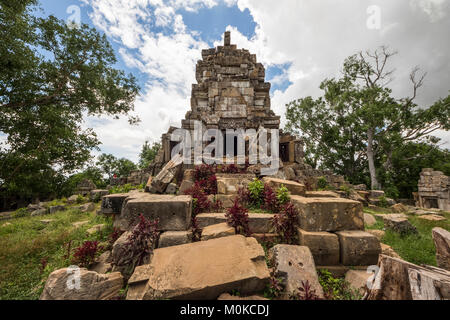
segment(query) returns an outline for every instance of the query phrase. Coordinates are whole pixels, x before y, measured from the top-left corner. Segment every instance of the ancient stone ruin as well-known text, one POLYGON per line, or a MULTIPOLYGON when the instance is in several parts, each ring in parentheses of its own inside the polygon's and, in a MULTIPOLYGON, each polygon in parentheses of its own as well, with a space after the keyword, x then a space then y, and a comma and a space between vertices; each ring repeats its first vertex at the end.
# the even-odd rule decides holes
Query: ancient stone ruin
POLYGON ((426 168, 421 171, 420 178, 418 185, 418 191, 416 195, 416 206, 429 209, 440 209, 446 211, 450 211, 450 177, 446 176, 443 172, 439 171, 435 171, 431 168, 426 168))

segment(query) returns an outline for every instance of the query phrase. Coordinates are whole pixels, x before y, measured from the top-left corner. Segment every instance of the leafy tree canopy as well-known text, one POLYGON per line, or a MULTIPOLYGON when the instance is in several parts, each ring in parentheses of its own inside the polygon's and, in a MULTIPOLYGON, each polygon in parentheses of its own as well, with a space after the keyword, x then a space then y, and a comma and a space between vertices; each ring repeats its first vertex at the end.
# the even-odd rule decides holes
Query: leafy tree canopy
POLYGON ((161 148, 161 144, 159 143, 154 143, 151 147, 148 141, 146 141, 143 146, 140 155, 139 166, 141 169, 145 169, 153 162, 156 157, 156 156, 161 148))
MULTIPOLYGON (((58 175, 65 175, 83 167, 91 157, 90 151, 97 148, 100 143, 93 129, 85 129, 82 125, 84 116, 97 116, 106 115, 116 117, 129 114, 133 109, 134 101, 139 89, 133 76, 127 75, 113 67, 116 62, 114 52, 104 35, 84 24, 76 28, 70 27, 53 16, 39 18, 32 15, 37 3, 35 0, 0 0, 0 71, 0 133, 7 139, 0 147, 0 187, 3 193, 20 193, 27 196, 42 192, 43 181, 39 179, 47 172, 53 172, 58 175)), ((136 123, 139 119, 130 117, 130 123, 136 123)))

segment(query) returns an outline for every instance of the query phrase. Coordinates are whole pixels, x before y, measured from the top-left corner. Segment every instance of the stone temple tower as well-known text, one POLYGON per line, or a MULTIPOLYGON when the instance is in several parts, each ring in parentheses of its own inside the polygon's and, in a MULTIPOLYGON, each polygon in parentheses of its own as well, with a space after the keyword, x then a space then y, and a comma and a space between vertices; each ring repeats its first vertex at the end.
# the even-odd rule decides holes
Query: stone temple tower
MULTIPOLYGON (((225 32, 224 39, 224 45, 209 49, 202 50, 202 60, 197 61, 196 70, 196 77, 197 83, 192 85, 191 107, 181 124, 183 129, 193 132, 195 128, 195 123, 201 121, 205 129, 217 129, 225 133, 227 129, 253 129, 257 131, 262 128, 269 129, 280 129, 280 118, 271 109, 271 101, 270 94, 271 84, 265 81, 265 67, 257 61, 256 55, 245 49, 238 49, 236 45, 231 44, 231 32, 225 32)), ((303 159, 303 143, 296 137, 280 132, 280 159, 285 163, 301 163, 303 159)), ((162 149, 158 155, 152 172, 156 172, 171 159, 171 152, 176 143, 171 142, 171 135, 177 128, 171 127, 167 133, 162 136, 162 149)))
POLYGON ((182 127, 189 130, 193 130, 193 120, 203 121, 207 129, 213 128, 221 130, 243 128, 247 129, 252 128, 257 129, 262 126, 267 129, 278 129, 280 124, 280 117, 275 115, 271 108, 270 92, 271 84, 265 81, 265 69, 262 64, 258 63, 255 55, 244 49, 237 49, 236 45, 232 45, 230 32, 226 32, 224 38, 224 45, 216 48, 202 50, 202 60, 198 61, 196 68, 196 77, 198 84, 192 84, 191 110, 186 114, 186 119, 182 121, 182 127))

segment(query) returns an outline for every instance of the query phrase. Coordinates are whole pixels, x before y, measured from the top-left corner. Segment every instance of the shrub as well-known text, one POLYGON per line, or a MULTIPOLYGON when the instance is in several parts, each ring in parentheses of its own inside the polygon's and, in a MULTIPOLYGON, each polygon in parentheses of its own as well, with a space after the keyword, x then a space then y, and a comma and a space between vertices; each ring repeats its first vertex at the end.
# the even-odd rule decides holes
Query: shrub
POLYGON ((114 228, 112 233, 108 236, 108 249, 112 249, 112 248, 114 244, 120 237, 123 233, 120 229, 114 228))
POLYGON ((297 300, 321 300, 319 296, 316 293, 314 289, 312 289, 310 284, 308 280, 304 281, 301 281, 301 287, 298 288, 298 291, 290 298, 297 300))
POLYGON ((220 171, 220 172, 228 174, 236 174, 240 172, 239 168, 234 164, 229 164, 231 165, 225 165, 221 166, 220 171))
POLYGON ((328 182, 326 178, 322 176, 318 178, 317 185, 319 189, 326 189, 328 186, 328 182))
POLYGON ((262 181, 256 178, 251 182, 249 183, 248 188, 248 189, 250 193, 250 199, 251 203, 250 204, 255 207, 259 207, 263 204, 264 198, 264 185, 262 181))
POLYGON ((156 244, 159 238, 158 225, 158 220, 151 221, 147 219, 141 214, 139 218, 139 222, 134 228, 126 243, 123 257, 121 261, 121 265, 131 265, 131 273, 135 267, 143 264, 147 258, 151 255, 153 248, 156 244))
POLYGON ((80 204, 85 202, 86 201, 85 196, 84 198, 81 194, 77 196, 76 203, 80 204))
POLYGON ((191 195, 193 198, 193 206, 194 214, 195 216, 200 213, 209 211, 211 207, 211 203, 208 199, 207 195, 201 186, 197 181, 192 188, 188 189, 185 193, 187 195, 191 195))
POLYGON ((247 236, 251 236, 251 232, 249 228, 249 223, 248 210, 239 204, 239 202, 235 199, 233 206, 227 210, 226 216, 228 224, 235 229, 236 234, 243 234, 247 236))
POLYGON ((195 169, 194 175, 195 181, 207 180, 208 179, 212 176, 215 175, 216 171, 215 167, 210 165, 204 164, 200 165, 202 166, 196 166, 195 169))
POLYGON ((276 195, 279 205, 283 205, 289 202, 290 201, 289 190, 282 184, 277 190, 276 195))
POLYGON ((272 212, 278 212, 279 206, 279 202, 276 194, 273 190, 269 185, 265 184, 263 194, 264 192, 264 208, 269 211, 272 212))
POLYGON ((288 244, 297 244, 297 228, 299 225, 299 213, 296 207, 290 202, 281 207, 281 212, 273 217, 272 221, 272 225, 275 232, 279 234, 282 242, 288 244))
POLYGON ((340 190, 344 192, 346 197, 348 198, 349 197, 351 193, 351 189, 350 187, 346 185, 342 185, 341 187, 340 185, 340 190))
POLYGON ((130 184, 124 184, 126 185, 118 186, 113 186, 109 191, 110 194, 129 193, 132 190, 134 190, 138 188, 138 187, 133 186, 130 184))
POLYGON ((348 282, 341 278, 334 278, 328 270, 324 269, 318 270, 319 282, 323 289, 325 298, 327 300, 359 300, 363 297, 357 290, 353 290, 348 282))
POLYGON ((387 200, 386 196, 382 195, 384 196, 382 196, 378 198, 379 200, 379 206, 385 208, 386 208, 390 205, 389 204, 387 200))
POLYGON ((214 200, 211 204, 210 212, 211 211, 216 213, 223 212, 224 209, 222 201, 218 200, 219 199, 214 198, 214 200))
POLYGON ((268 299, 272 299, 277 298, 280 296, 284 289, 283 284, 283 278, 277 278, 271 273, 269 280, 269 282, 264 293, 264 297, 268 299))
POLYGON ((250 205, 251 200, 250 195, 250 191, 245 187, 240 187, 237 192, 237 194, 236 201, 237 201, 242 205, 246 207, 250 205))
POLYGON ((217 179, 215 175, 212 175, 205 179, 196 181, 195 183, 208 195, 213 195, 217 194, 217 179))
POLYGON ((82 246, 79 247, 75 249, 74 258, 73 257, 73 262, 81 267, 86 267, 86 268, 93 264, 95 260, 95 258, 99 249, 98 245, 98 241, 85 241, 82 246))
POLYGON ((13 219, 14 218, 20 218, 25 217, 29 215, 29 213, 27 209, 28 208, 21 208, 17 210, 12 214, 13 219))

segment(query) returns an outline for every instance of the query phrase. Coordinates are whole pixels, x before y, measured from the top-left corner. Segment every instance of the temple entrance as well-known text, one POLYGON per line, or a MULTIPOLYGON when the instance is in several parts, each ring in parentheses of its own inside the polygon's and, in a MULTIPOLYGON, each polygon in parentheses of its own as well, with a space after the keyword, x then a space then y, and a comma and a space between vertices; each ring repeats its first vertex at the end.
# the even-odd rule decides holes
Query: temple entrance
POLYGON ((279 149, 279 154, 281 161, 285 163, 288 162, 289 162, 289 143, 281 143, 279 149))
POLYGON ((438 199, 436 198, 425 198, 423 199, 424 203, 423 204, 424 208, 431 209, 436 208, 434 209, 439 209, 438 199))

